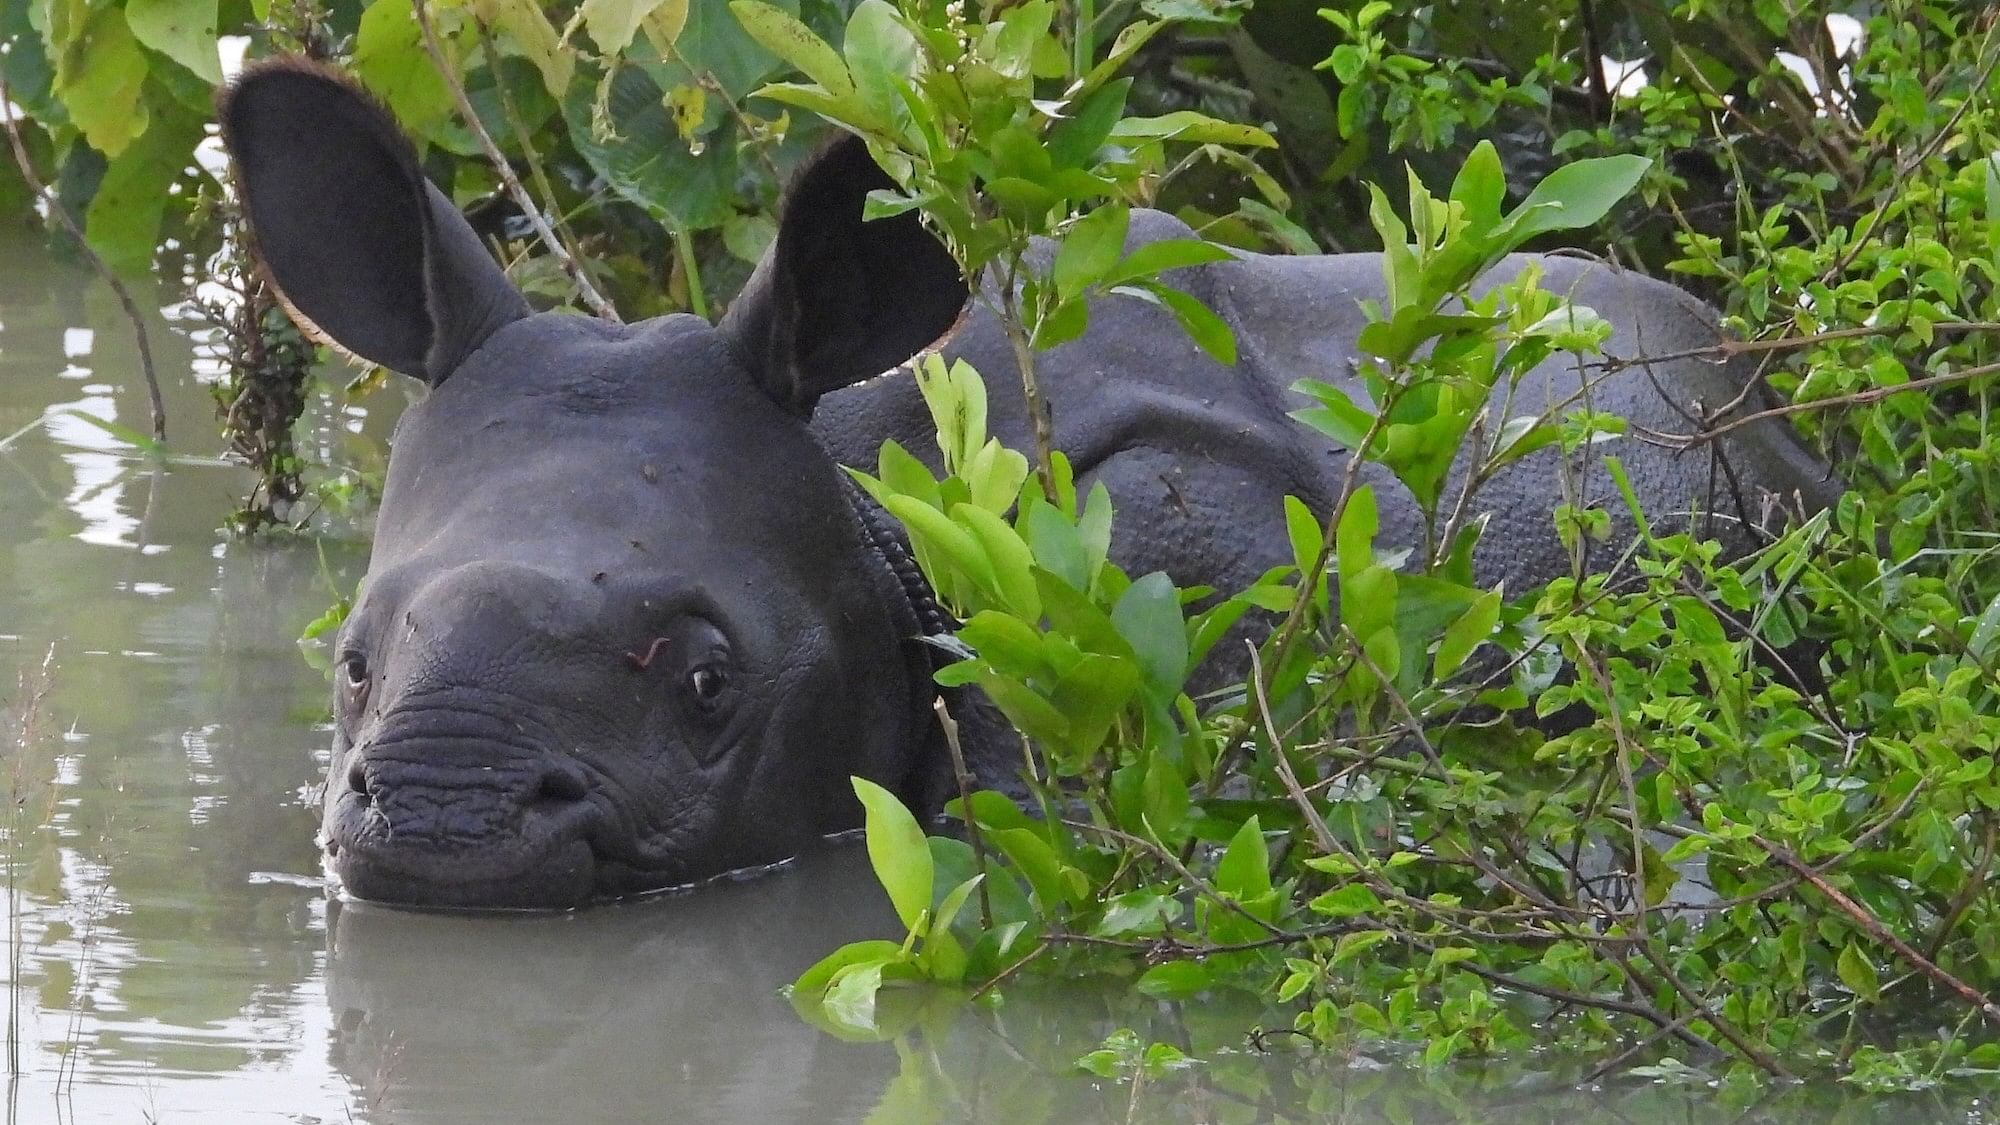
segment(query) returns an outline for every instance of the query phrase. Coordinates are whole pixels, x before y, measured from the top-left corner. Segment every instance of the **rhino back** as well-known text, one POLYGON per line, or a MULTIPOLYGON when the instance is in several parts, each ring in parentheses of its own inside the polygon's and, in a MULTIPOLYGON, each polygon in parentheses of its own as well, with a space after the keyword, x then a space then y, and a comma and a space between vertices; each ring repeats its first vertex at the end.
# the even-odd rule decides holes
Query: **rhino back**
MULTIPOLYGON (((1129 570, 1166 569, 1177 581, 1233 590, 1289 559, 1281 497, 1295 494, 1323 514, 1339 494, 1347 451, 1287 416, 1310 401, 1289 388, 1302 377, 1328 380, 1367 402, 1355 372, 1357 336, 1368 320, 1361 302, 1384 298, 1380 254, 1298 257, 1256 255, 1174 272, 1168 280, 1213 308, 1235 332, 1239 362, 1225 367, 1201 352, 1162 307, 1120 295, 1096 301, 1085 336, 1038 356, 1038 374, 1052 408, 1055 440, 1085 480, 1104 479, 1120 512, 1114 554, 1129 570)), ((1556 356, 1522 379, 1508 404, 1496 393, 1491 417, 1592 408, 1627 418, 1632 430, 1580 459, 1575 498, 1607 507, 1629 529, 1602 456, 1619 457, 1650 517, 1671 527, 1696 510, 1718 514, 1708 528, 1738 552, 1756 543, 1770 497, 1799 495, 1811 510, 1839 495, 1826 469, 1782 419, 1760 420, 1717 441, 1678 451, 1647 435, 1686 434, 1769 406, 1753 366, 1687 355, 1720 341, 1714 310, 1668 283, 1568 256, 1514 255, 1488 274, 1481 286, 1497 284, 1533 262, 1542 269, 1541 287, 1593 308, 1616 328, 1602 361, 1556 356)), ((1552 526, 1553 510, 1566 499, 1558 451, 1548 448, 1511 465, 1486 484, 1471 509, 1493 513, 1477 559, 1480 578, 1516 589, 1570 569, 1552 526)), ((937 468, 933 425, 908 372, 897 371, 823 399, 814 428, 841 462, 872 469, 882 440, 894 439, 937 468)), ((1032 438, 1006 338, 991 314, 977 303, 946 352, 971 361, 988 379, 992 431, 1014 448, 1029 449, 1032 438)), ((1421 544, 1424 524, 1414 499, 1386 472, 1370 464, 1360 475, 1377 490, 1384 549, 1421 544)), ((1171 215, 1135 211, 1131 244, 1193 234, 1171 215)), ((1446 497, 1455 497, 1472 458, 1462 455, 1446 497)))

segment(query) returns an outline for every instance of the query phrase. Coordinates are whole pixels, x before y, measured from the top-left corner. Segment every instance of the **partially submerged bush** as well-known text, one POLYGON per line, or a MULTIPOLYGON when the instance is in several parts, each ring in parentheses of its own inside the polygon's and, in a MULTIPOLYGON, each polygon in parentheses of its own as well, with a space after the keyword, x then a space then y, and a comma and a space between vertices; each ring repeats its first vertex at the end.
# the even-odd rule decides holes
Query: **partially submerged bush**
MULTIPOLYGON (((1021 971, 1134 974, 1139 991, 1166 999, 1244 992, 1319 1045, 1416 1042, 1426 1063, 1556 1041, 1613 1065, 1731 1060, 1774 1076, 1830 1070, 1877 1089, 2000 1071, 2000 900, 1989 884, 2000 817, 1991 657, 2000 598, 1983 543, 1959 538, 1993 511, 1983 481, 1886 497, 1866 485, 1747 560, 1651 520, 1612 461, 1625 512, 1565 506, 1553 532, 1573 544, 1631 526, 1608 574, 1585 570, 1526 593, 1478 589, 1467 566, 1484 475, 1544 445, 1588 458, 1592 436, 1624 424, 1584 410, 1475 426, 1509 368, 1567 350, 1586 363, 1607 331, 1594 314, 1538 290, 1532 274, 1472 298, 1478 273, 1534 233, 1595 222, 1640 179, 1646 160, 1572 163, 1503 217, 1500 161, 1485 146, 1471 153, 1447 201, 1412 183, 1408 228, 1377 190, 1371 212, 1399 304, 1378 311, 1362 346, 1372 408, 1320 382, 1301 419, 1397 475, 1426 515, 1426 542, 1376 546, 1373 497, 1353 476, 1331 512, 1290 511, 1296 566, 1191 616, 1165 576, 1129 577, 1104 558, 1112 513, 1102 492, 1080 500, 1058 455, 1047 487, 1023 486, 1026 462, 986 439, 978 375, 928 359, 920 372, 949 472, 941 481, 892 445, 867 487, 906 524, 927 575, 966 620, 945 684, 978 684, 1030 738, 1036 817, 989 792, 953 804, 964 838, 928 838, 899 805, 861 782, 871 855, 910 936, 843 949, 803 976, 794 993, 803 1013, 844 1034, 888 1034, 900 1026, 876 1001, 884 984, 915 979, 988 990, 1021 971), (1187 673, 1230 622, 1253 606, 1283 615, 1244 684, 1203 710, 1185 693, 1187 673), (1397 412, 1399 396, 1449 384, 1455 409, 1397 412), (1445 471, 1468 441, 1478 443, 1465 492, 1447 495, 1445 471), (1457 680, 1480 644, 1499 648, 1498 673, 1457 680), (1329 583, 1347 614, 1327 616, 1329 583), (1562 712, 1552 737, 1532 722, 1562 712)), ((1903 363, 1841 368, 1841 348, 1920 356, 1933 382, 1977 389, 1986 373, 1964 311, 1990 301, 1986 242, 2000 204, 1946 193, 1891 198, 1860 223, 1802 243, 1775 214, 1742 243, 1762 263, 1747 276, 1712 267, 1739 294, 1780 274, 1798 287, 1789 324, 1714 353, 1799 357, 1809 404, 1869 407, 1858 440, 1885 464, 1933 446, 1948 464, 1984 467, 1986 442, 1902 395, 1903 363), (1865 258, 1876 280, 1855 283, 1842 272, 1865 258), (1915 280, 1884 264, 1933 261, 1915 280)), ((884 164, 921 183, 925 155, 850 120, 886 150, 884 164)), ((1720 427, 1695 417, 1687 434, 1640 436, 1690 448, 1716 439, 1720 427)), ((907 59, 852 83, 893 90, 913 73, 907 59)), ((1988 106, 1968 100, 1952 126, 1984 131, 1988 106)), ((1092 224, 1056 224, 1061 261, 1092 224)), ((1769 295, 1730 307, 1769 311, 1769 295)), ((1958 76, 1970 60, 1943 47, 1958 76)))

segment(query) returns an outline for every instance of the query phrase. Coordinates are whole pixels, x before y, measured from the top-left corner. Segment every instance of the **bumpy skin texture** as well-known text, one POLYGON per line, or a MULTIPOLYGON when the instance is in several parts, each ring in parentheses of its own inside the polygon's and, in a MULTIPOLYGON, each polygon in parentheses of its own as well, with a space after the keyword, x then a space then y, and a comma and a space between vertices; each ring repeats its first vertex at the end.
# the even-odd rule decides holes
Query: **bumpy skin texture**
MULTIPOLYGON (((1071 458, 1082 488, 1101 478, 1116 501, 1112 557, 1134 575, 1162 569, 1180 583, 1241 590, 1269 568, 1291 562, 1281 499, 1294 494, 1322 514, 1334 503, 1348 459, 1344 450, 1285 415, 1312 402, 1287 388, 1302 377, 1328 380, 1367 401, 1354 370, 1354 339, 1367 322, 1360 303, 1385 299, 1379 254, 1315 257, 1240 256, 1239 260, 1178 271, 1172 282, 1215 309, 1235 331, 1240 361, 1230 369, 1202 354, 1161 308, 1141 300, 1113 296, 1093 304, 1088 334, 1041 356, 1036 370, 1052 404, 1055 444, 1071 458)), ((1717 445, 1677 453, 1630 435, 1594 448, 1621 459, 1650 517, 1666 527, 1691 512, 1714 512, 1710 529, 1737 553, 1763 541, 1756 525, 1773 523, 1768 500, 1817 511, 1839 495, 1830 471, 1781 420, 1768 419, 1735 431, 1717 445)), ((1572 258, 1516 254, 1482 282, 1496 285, 1532 260, 1542 268, 1541 287, 1588 305, 1617 327, 1606 358, 1686 353, 1718 342, 1716 313, 1665 282, 1572 258)), ((1550 447, 1506 468, 1481 494, 1476 508, 1493 513, 1474 561, 1479 580, 1518 589, 1568 571, 1569 560, 1554 534, 1552 517, 1561 497, 1557 451, 1550 447)), ((1686 358, 1591 376, 1590 406, 1656 432, 1685 434, 1703 428, 1695 419, 1743 399, 1721 422, 1771 405, 1748 366, 1686 358)), ((913 380, 893 375, 830 395, 820 403, 814 425, 843 464, 873 465, 883 438, 893 438, 937 466, 934 430, 913 380)), ((981 309, 949 341, 946 354, 965 358, 989 377, 991 430, 1018 449, 1032 438, 1020 395, 1011 392, 1012 353, 993 318, 981 309)), ((1424 527, 1415 501, 1390 474, 1371 464, 1361 475, 1376 491, 1384 549, 1421 545, 1424 527)), ((1511 414, 1533 414, 1573 396, 1584 383, 1572 357, 1562 355, 1537 368, 1517 389, 1511 414)), ((1135 212, 1128 245, 1193 234, 1168 214, 1135 212)), ((1587 468, 1583 498, 1624 513, 1599 456, 1587 468)), ((1215 654, 1219 665, 1241 654, 1227 645, 1215 654)))
MULTIPOLYGON (((334 748, 322 832, 335 874, 360 897, 428 906, 563 907, 780 860, 861 818, 847 778, 863 775, 933 809, 950 788, 924 644, 925 599, 912 595, 878 513, 859 508, 837 462, 871 468, 885 437, 936 459, 932 425, 908 374, 875 377, 941 336, 991 378, 993 429, 1018 447, 1029 441, 1002 334, 984 311, 958 322, 967 297, 954 263, 912 214, 864 225, 864 197, 887 182, 857 142, 832 146, 795 177, 773 248, 718 326, 682 315, 629 326, 530 310, 417 162, 386 113, 337 75, 300 61, 254 67, 225 97, 219 113, 264 265, 297 318, 343 349, 418 377, 433 389, 399 424, 367 579, 337 642, 334 748)), ((1374 257, 1275 258, 1250 255, 1172 278, 1234 326, 1243 360, 1231 370, 1206 359, 1158 307, 1118 297, 1094 305, 1088 334, 1042 358, 1058 439, 1086 483, 1105 481, 1118 510, 1113 555, 1132 574, 1164 570, 1178 582, 1236 590, 1289 557, 1281 500, 1289 493, 1328 510, 1346 455, 1286 417, 1298 377, 1346 377, 1364 299, 1381 295, 1374 257)), ((1625 441, 1617 447, 1651 513, 1736 508, 1755 518, 1764 492, 1825 504, 1835 494, 1823 468, 1777 423, 1739 430, 1723 448, 1735 472, 1715 496, 1711 460, 1625 441)), ((1712 313, 1660 282, 1545 258, 1546 278, 1619 325, 1615 355, 1675 353, 1714 342, 1712 313)), ((1521 586, 1565 567, 1548 519, 1558 498, 1551 453, 1520 463, 1486 493, 1495 513, 1477 562, 1482 578, 1521 586)), ((1594 389, 1594 405, 1658 430, 1692 429, 1679 409, 1734 401, 1747 373, 1686 359, 1623 372, 1594 389)), ((971 698, 958 716, 983 780, 1002 784, 1018 757, 1018 741, 971 698)), ((1415 505, 1376 472, 1385 545, 1419 540, 1415 505)), ((1552 361, 1518 391, 1522 407, 1568 396, 1578 376, 1552 361)), ((1189 234, 1172 218, 1144 211, 1133 218, 1133 242, 1189 234)), ((1203 674, 1212 683, 1242 657, 1228 644, 1203 674)), ((1724 526, 1737 550, 1755 539, 1748 527, 1724 526)))

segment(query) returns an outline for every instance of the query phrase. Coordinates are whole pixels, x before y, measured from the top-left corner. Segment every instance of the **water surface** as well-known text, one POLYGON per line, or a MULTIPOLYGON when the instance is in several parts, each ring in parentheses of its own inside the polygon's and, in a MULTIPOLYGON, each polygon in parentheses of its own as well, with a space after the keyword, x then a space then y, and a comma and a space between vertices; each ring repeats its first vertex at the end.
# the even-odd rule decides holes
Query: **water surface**
MULTIPOLYGON (((212 402, 177 291, 140 292, 168 316, 151 324, 172 425, 172 459, 138 453, 77 414, 146 428, 133 339, 109 293, 23 232, 0 233, 0 439, 25 429, 0 451, 0 714, 0 788, 7 790, 9 980, 14 1051, 7 1120, 270 1122, 918 1121, 1597 1120, 1992 1120, 1990 1107, 1960 1098, 1848 1101, 1840 1088, 1810 1087, 1747 1100, 1700 1083, 1572 1089, 1520 1065, 1426 1076, 1386 1054, 1303 1057, 1287 1039, 1246 1034, 1272 1015, 1220 1001, 1182 1007, 1125 1000, 1078 981, 1016 987, 999 1006, 932 1005, 896 1043, 842 1043, 799 1021, 779 988, 842 940, 892 934, 892 916, 855 849, 814 857, 770 877, 571 915, 470 918, 394 911, 330 899, 312 838, 328 737, 324 679, 303 660, 294 638, 360 575, 366 529, 322 513, 318 536, 236 541, 218 529, 250 477, 216 460, 212 402), (1134 1087, 1079 1075, 1072 1062, 1121 1025, 1192 1050, 1199 1066, 1134 1087)), ((316 404, 308 444, 316 462, 375 464, 402 391, 392 385, 355 404, 340 396, 316 404)))

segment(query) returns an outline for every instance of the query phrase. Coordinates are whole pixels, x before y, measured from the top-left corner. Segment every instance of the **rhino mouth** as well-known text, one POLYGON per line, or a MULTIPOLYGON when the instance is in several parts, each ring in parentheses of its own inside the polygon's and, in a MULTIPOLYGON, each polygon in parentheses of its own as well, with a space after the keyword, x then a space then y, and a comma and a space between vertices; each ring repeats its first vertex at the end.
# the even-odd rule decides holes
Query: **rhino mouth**
MULTIPOLYGON (((327 870, 341 892, 352 898, 398 906, 467 910, 559 910, 577 908, 604 896, 603 876, 620 865, 605 859, 597 843, 599 816, 594 805, 582 801, 536 802, 495 827, 488 817, 478 833, 439 830, 445 816, 413 824, 411 818, 392 819, 367 793, 343 793, 329 809, 323 839, 327 870)), ((394 804, 402 811, 415 807, 445 812, 466 798, 462 792, 395 793, 394 804)))

